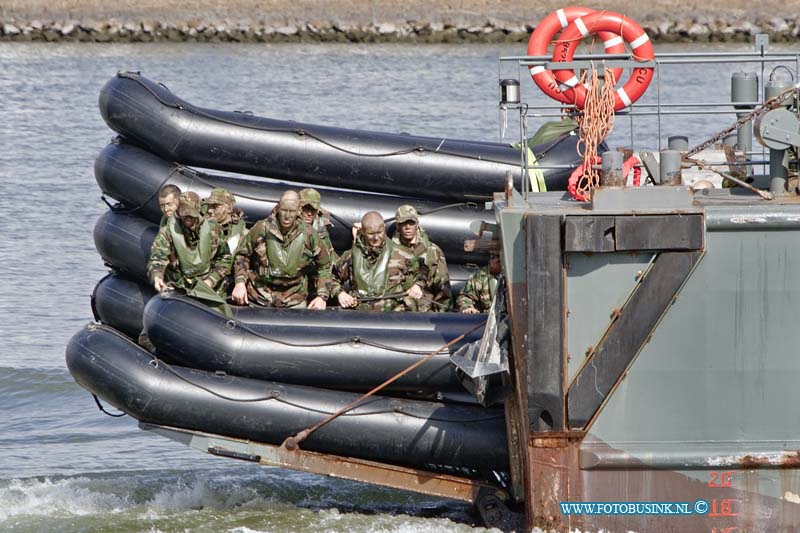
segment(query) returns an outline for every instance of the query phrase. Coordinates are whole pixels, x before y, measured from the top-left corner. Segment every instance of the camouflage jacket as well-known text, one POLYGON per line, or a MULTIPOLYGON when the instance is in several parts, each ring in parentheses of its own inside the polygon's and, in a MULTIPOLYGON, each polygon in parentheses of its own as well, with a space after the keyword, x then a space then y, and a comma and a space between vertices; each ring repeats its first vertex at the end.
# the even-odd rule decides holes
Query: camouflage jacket
MULTIPOLYGON (((244 239, 248 232, 243 219, 237 217, 226 224, 220 225, 221 233, 220 237, 221 241, 233 258, 240 242, 244 239)), ((220 289, 229 294, 233 284, 233 267, 220 285, 220 289)))
MULTIPOLYGON (((332 245, 329 233, 327 228, 332 225, 327 215, 327 211, 323 211, 322 214, 316 217, 312 225, 320 238, 322 246, 326 249, 331 260, 331 265, 335 264, 339 257, 332 245)), ((317 295, 316 289, 317 283, 317 273, 315 269, 308 277, 308 284, 309 288, 308 299, 309 301, 317 295)))
POLYGON ((387 239, 380 251, 369 250, 359 235, 352 248, 344 253, 337 262, 334 268, 334 285, 331 293, 334 298, 342 291, 345 284, 349 284, 351 295, 359 299, 358 310, 377 311, 417 311, 419 302, 407 297, 381 297, 385 295, 400 295, 417 283, 423 289, 427 280, 427 268, 419 264, 418 260, 411 250, 404 246, 398 245, 387 239))
POLYGON ((328 228, 333 226, 333 224, 330 220, 328 212, 322 209, 320 213, 315 219, 313 223, 313 227, 319 235, 331 258, 333 265, 338 259, 338 254, 333 247, 328 228))
MULTIPOLYGON (((419 301, 419 311, 430 311, 439 312, 452 310, 452 302, 450 281, 448 269, 444 253, 436 244, 432 243, 424 230, 418 227, 415 242, 412 249, 420 264, 426 266, 428 270, 428 280, 423 290, 425 299, 419 301)), ((398 230, 391 240, 398 245, 402 244, 398 230)))
POLYGON ((173 282, 176 287, 186 289, 192 288, 198 281, 209 279, 215 288, 219 287, 221 282, 231 271, 232 257, 225 246, 220 246, 221 232, 219 225, 210 219, 202 219, 196 231, 186 230, 177 217, 170 217, 160 228, 153 242, 147 266, 147 275, 152 285, 158 276, 163 280, 173 282))
POLYGON ((457 306, 459 311, 469 308, 474 308, 481 312, 488 312, 491 305, 492 300, 497 288, 498 279, 490 274, 488 266, 484 266, 472 274, 468 279, 461 293, 457 299, 457 306))
POLYGON ((291 230, 285 236, 281 233, 278 221, 274 215, 255 224, 240 242, 234 258, 235 282, 246 282, 249 298, 256 304, 277 307, 304 307, 308 296, 308 275, 316 273, 316 293, 325 300, 329 297, 331 289, 331 260, 317 233, 298 218, 291 230))

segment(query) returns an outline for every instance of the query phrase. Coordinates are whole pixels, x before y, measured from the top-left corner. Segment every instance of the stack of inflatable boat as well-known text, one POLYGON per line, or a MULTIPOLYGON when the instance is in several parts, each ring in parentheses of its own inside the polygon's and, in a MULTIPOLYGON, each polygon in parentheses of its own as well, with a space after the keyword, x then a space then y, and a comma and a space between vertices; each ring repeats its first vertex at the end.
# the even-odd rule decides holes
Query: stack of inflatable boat
MULTIPOLYGON (((67 363, 77 383, 140 421, 275 444, 314 424, 358 398, 357 392, 371 389, 466 332, 467 337, 410 372, 372 398, 312 434, 303 444, 304 449, 424 468, 440 465, 470 470, 477 475, 508 469, 503 409, 479 407, 464 393, 448 356, 463 343, 480 339, 483 316, 452 313, 416 313, 388 314, 333 310, 323 312, 271 309, 235 308, 231 320, 181 295, 157 296, 146 282, 145 266, 159 222, 158 190, 169 183, 206 197, 212 188, 224 187, 233 193, 249 224, 268 216, 283 190, 316 186, 334 224, 330 237, 340 253, 351 246, 350 228, 366 211, 375 210, 390 218, 398 205, 412 204, 421 212, 421 225, 446 254, 456 292, 480 258, 464 252, 464 239, 475 238, 468 229, 473 221, 493 219, 484 203, 504 189, 507 175, 516 176, 516 188, 521 188, 520 151, 507 145, 350 130, 255 117, 249 114, 201 109, 178 98, 164 87, 137 74, 120 73, 106 84, 100 96, 100 110, 107 124, 121 136, 100 153, 94 169, 102 192, 118 202, 95 225, 95 245, 112 272, 97 284, 91 303, 97 321, 76 334, 67 348, 67 363), (143 350, 133 341, 144 328, 155 346, 157 356, 143 350), (225 171, 224 177, 198 169, 225 171)), ((539 161, 560 164, 576 162, 575 137, 565 136, 533 149, 539 161)), ((544 170, 548 189, 564 189, 569 170, 544 170)))

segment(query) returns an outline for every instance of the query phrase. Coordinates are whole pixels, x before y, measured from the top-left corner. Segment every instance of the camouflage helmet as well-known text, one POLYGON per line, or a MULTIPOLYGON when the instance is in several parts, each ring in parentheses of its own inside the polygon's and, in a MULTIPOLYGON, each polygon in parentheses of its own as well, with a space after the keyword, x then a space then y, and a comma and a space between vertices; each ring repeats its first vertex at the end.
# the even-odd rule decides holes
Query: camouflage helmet
POLYGON ((177 211, 178 216, 182 217, 187 216, 196 218, 200 218, 201 215, 200 210, 200 199, 196 192, 185 192, 180 195, 179 199, 179 203, 177 211))
POLYGON ((299 191, 300 201, 300 207, 311 205, 315 210, 320 211, 321 199, 320 193, 316 190, 312 188, 306 188, 299 191))
POLYGON ((209 197, 204 201, 208 205, 212 205, 225 204, 232 208, 235 206, 235 200, 233 195, 227 190, 223 188, 216 188, 211 191, 209 197))
POLYGON ((401 205, 396 211, 395 218, 395 222, 399 224, 410 221, 418 222, 418 212, 413 206, 409 205, 401 205))

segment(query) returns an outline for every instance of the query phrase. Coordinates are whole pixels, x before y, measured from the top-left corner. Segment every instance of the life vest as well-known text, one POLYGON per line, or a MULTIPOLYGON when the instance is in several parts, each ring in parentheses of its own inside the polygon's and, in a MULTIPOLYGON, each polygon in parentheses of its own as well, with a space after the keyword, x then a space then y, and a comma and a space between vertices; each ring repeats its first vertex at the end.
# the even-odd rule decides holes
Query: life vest
POLYGON ((301 266, 301 259, 309 229, 306 225, 303 226, 296 236, 285 246, 271 233, 267 231, 266 240, 267 252, 269 264, 268 273, 270 279, 284 279, 295 278, 300 274, 301 266))
POLYGON ((235 254, 242 236, 246 228, 244 220, 240 219, 237 223, 232 222, 226 227, 228 228, 223 227, 223 230, 227 230, 225 240, 228 246, 228 248, 231 254, 235 254))
POLYGON ((208 220, 201 221, 198 233, 198 240, 195 247, 191 247, 187 244, 183 226, 179 224, 177 217, 170 217, 167 222, 168 228, 178 260, 181 273, 185 278, 193 278, 207 274, 210 270, 211 260, 216 250, 212 250, 212 225, 208 220))
POLYGON ((352 258, 352 267, 356 286, 355 288, 359 296, 368 297, 380 296, 386 293, 388 281, 388 273, 387 269, 389 261, 394 249, 394 245, 391 240, 386 239, 384 247, 381 253, 375 262, 371 264, 368 260, 361 247, 357 245, 353 247, 352 258))

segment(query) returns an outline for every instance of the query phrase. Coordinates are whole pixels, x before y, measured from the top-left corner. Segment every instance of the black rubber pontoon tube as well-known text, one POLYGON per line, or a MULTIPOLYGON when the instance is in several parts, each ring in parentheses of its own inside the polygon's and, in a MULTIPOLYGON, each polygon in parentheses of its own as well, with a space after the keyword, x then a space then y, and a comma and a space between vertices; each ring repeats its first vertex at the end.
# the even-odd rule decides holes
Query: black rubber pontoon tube
MULTIPOLYGON (((313 425, 358 398, 356 394, 235 377, 166 365, 120 335, 105 327, 90 325, 73 336, 66 350, 67 365, 74 379, 83 387, 142 422, 165 425, 278 445, 287 437, 313 425)), ((303 449, 421 468, 429 464, 489 470, 508 470, 508 456, 503 410, 418 401, 372 397, 361 405, 315 432, 303 444, 303 449)))
POLYGON ((143 328, 142 316, 145 305, 156 293, 153 287, 143 282, 132 279, 120 274, 111 273, 99 281, 92 294, 92 305, 95 315, 95 319, 118 330, 133 339, 137 339, 143 328))
POLYGON ((136 216, 108 211, 99 217, 95 225, 93 236, 96 250, 106 264, 115 268, 132 277, 147 281, 146 269, 151 247, 158 231, 158 225, 136 216))
MULTIPOLYGON (((99 217, 94 229, 94 240, 97 251, 106 263, 137 279, 147 280, 146 269, 151 247, 158 230, 158 225, 134 215, 122 212, 108 211, 99 217)), ((448 264, 451 282, 451 291, 454 297, 459 294, 469 276, 475 269, 475 265, 448 264)))
MULTIPOLYGON (((232 320, 188 298, 157 297, 150 300, 144 311, 144 327, 159 354, 178 364, 209 371, 223 371, 232 375, 341 390, 362 391, 373 388, 454 339, 476 327, 486 316, 458 314, 460 325, 446 330, 422 330, 394 329, 387 323, 383 329, 359 329, 356 325, 370 319, 377 322, 392 314, 351 311, 314 312, 305 315, 294 325, 269 326, 248 324, 232 320), (339 320, 342 326, 333 328, 318 325, 315 318, 324 314, 327 320, 339 320)), ((464 391, 449 358, 451 352, 445 350, 395 382, 386 391, 424 393, 464 391)), ((453 352, 463 343, 479 340, 482 333, 482 327, 451 348, 453 352)))
MULTIPOLYGON (((245 176, 232 177, 206 174, 167 161, 136 146, 121 141, 107 145, 98 156, 95 163, 95 176, 99 186, 107 195, 123 203, 126 210, 154 222, 160 222, 161 214, 158 204, 158 190, 167 183, 176 185, 183 191, 195 191, 203 198, 208 196, 212 188, 223 186, 236 196, 237 206, 243 209, 247 220, 251 223, 269 216, 282 193, 288 189, 301 189, 302 185, 271 180, 260 180, 245 176)), ((486 208, 483 202, 450 204, 410 198, 324 188, 319 188, 322 198, 322 206, 330 212, 333 225, 329 232, 335 249, 341 252, 350 248, 352 241, 351 227, 368 211, 377 211, 386 219, 393 218, 397 207, 406 204, 414 205, 421 214, 420 223, 430 237, 444 252, 449 264, 461 264, 471 262, 487 262, 484 254, 464 252, 464 240, 476 238, 469 228, 473 221, 493 221, 496 215, 486 208)), ((396 229, 393 222, 386 227, 391 236, 396 229)))
MULTIPOLYGON (((503 144, 365 131, 323 126, 257 117, 244 113, 216 111, 197 107, 179 98, 162 85, 135 73, 120 73, 104 85, 99 98, 100 112, 110 128, 166 159, 195 167, 229 171, 332 187, 453 201, 491 199, 493 193, 504 190, 507 171, 514 177, 516 189, 522 190, 521 157, 519 150, 503 144)), ((568 135, 533 149, 540 164, 579 164, 581 160, 576 149, 577 137, 568 135)), ((548 190, 565 190, 571 169, 543 169, 548 190)))

